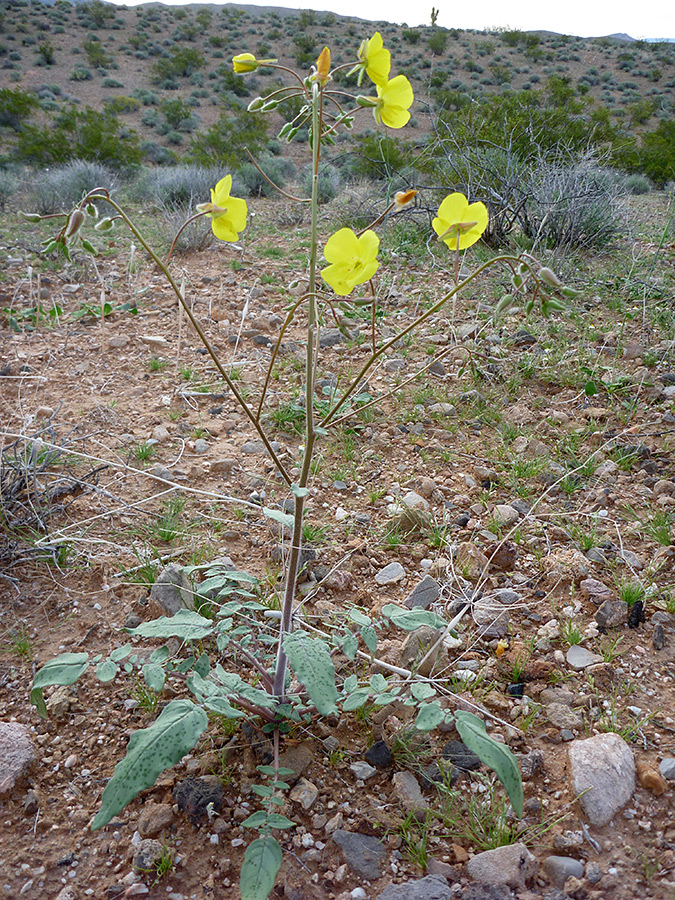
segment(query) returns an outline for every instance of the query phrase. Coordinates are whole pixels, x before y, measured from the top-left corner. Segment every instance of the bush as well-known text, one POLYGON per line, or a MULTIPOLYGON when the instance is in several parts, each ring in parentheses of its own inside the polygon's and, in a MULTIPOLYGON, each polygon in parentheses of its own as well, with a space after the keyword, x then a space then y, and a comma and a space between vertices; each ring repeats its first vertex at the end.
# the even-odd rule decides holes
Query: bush
POLYGON ((232 114, 222 113, 216 123, 205 132, 194 137, 188 150, 187 156, 188 160, 203 166, 225 165, 235 169, 246 159, 245 148, 256 154, 265 146, 267 134, 267 120, 260 116, 251 115, 244 111, 238 111, 232 114))
POLYGON ((6 126, 17 132, 21 131, 23 124, 39 103, 36 97, 19 89, 1 88, 0 93, 0 126, 6 126))
POLYGON ((624 185, 627 192, 633 195, 639 195, 649 193, 651 189, 651 184, 648 178, 643 175, 638 174, 634 174, 627 177, 624 182, 624 185))
POLYGON ((33 180, 33 189, 31 201, 31 210, 44 214, 66 211, 79 201, 86 192, 97 187, 103 187, 111 191, 117 186, 117 178, 106 166, 82 160, 74 160, 66 165, 58 166, 33 180))
POLYGON ((172 52, 170 57, 164 57, 156 61, 153 66, 153 80, 157 83, 172 81, 176 78, 188 78, 195 72, 204 66, 205 59, 202 53, 196 49, 190 48, 180 48, 172 52))
POLYGON ((164 168, 160 171, 150 171, 137 183, 138 194, 141 199, 147 199, 163 209, 192 209, 198 203, 207 201, 210 197, 210 191, 223 176, 222 169, 195 165, 178 165, 164 168))
POLYGON ((92 80, 93 77, 91 71, 83 66, 77 65, 72 71, 69 77, 70 80, 79 82, 84 81, 92 80))
POLYGON ((447 42, 447 32, 439 30, 435 30, 428 38, 428 46, 430 51, 435 55, 442 55, 445 50, 447 42))
MULTIPOLYGON (((244 163, 239 170, 238 174, 249 196, 273 196, 277 193, 256 167, 250 163, 244 163)), ((276 157, 265 155, 260 159, 259 164, 265 173, 278 187, 283 188, 289 178, 293 175, 295 170, 292 162, 276 157)))
POLYGON ((9 172, 0 169, 0 211, 4 211, 6 204, 19 189, 19 181, 9 172))

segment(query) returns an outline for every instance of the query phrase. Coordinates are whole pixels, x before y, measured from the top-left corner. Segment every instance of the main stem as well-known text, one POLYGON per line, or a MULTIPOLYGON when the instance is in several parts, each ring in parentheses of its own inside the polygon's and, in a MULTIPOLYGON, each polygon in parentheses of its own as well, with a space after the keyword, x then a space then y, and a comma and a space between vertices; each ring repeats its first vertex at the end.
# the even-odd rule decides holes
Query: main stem
POLYGON ((305 408, 306 412, 305 445, 302 467, 298 484, 299 490, 294 496, 294 517, 290 556, 288 566, 280 626, 278 647, 272 694, 281 699, 284 694, 287 665, 287 657, 283 644, 285 635, 292 630, 292 618, 302 546, 302 533, 306 487, 309 477, 315 441, 314 400, 317 349, 318 343, 318 321, 316 295, 318 244, 318 185, 321 142, 321 131, 322 87, 316 81, 312 88, 312 148, 313 158, 311 204, 311 241, 309 267, 308 312, 305 372, 305 408))

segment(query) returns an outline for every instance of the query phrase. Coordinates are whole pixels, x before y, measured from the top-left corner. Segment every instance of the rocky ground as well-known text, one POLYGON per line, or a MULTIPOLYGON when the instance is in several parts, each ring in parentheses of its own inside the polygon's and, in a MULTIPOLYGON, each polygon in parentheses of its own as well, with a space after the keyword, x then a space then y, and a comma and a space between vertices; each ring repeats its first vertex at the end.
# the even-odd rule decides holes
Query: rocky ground
MULTIPOLYGON (((420 665, 436 634, 384 632, 377 647, 381 667, 421 668, 449 708, 477 709, 520 760, 525 789, 525 818, 516 821, 501 788, 451 731, 414 736, 404 707, 370 707, 293 732, 284 744, 284 764, 294 771, 286 812, 299 824, 283 841, 288 852, 274 893, 277 897, 400 900, 674 897, 675 889, 673 658, 675 619, 675 546, 673 244, 658 248, 669 200, 657 194, 643 207, 629 242, 601 257, 565 259, 565 277, 583 292, 567 313, 545 321, 516 309, 497 322, 491 316, 501 279, 487 278, 390 354, 368 381, 371 396, 391 386, 395 393, 323 439, 315 464, 305 537, 310 550, 300 590, 306 623, 327 628, 354 605, 375 616, 385 603, 432 608, 448 618, 465 609, 457 638, 450 636, 420 665)), ((258 594, 274 607, 284 570, 277 531, 259 509, 289 500, 253 430, 216 377, 158 274, 119 240, 92 266, 78 263, 52 270, 37 262, 30 234, 9 232, 4 242, 0 388, 3 420, 0 789, 4 896, 77 900, 87 897, 235 898, 240 861, 252 834, 240 824, 257 806, 250 787, 264 748, 254 731, 233 730, 214 720, 195 750, 99 832, 88 829, 103 790, 132 733, 152 722, 158 705, 185 691, 170 681, 158 699, 135 674, 101 685, 90 671, 73 687, 47 691, 48 720, 40 720, 27 701, 34 671, 62 651, 108 653, 130 640, 121 630, 188 603, 173 584, 183 566, 225 557, 259 579, 258 594), (103 322, 85 308, 100 309, 102 289, 112 309, 103 322)), ((255 400, 285 308, 302 290, 304 229, 280 225, 273 206, 263 208, 242 250, 220 247, 176 259, 196 313, 249 399, 255 400)), ((397 278, 381 273, 379 335, 386 337, 439 294, 451 274, 403 251, 391 235, 387 261, 397 278)), ((271 383, 268 425, 288 468, 297 467, 303 448, 297 424, 302 374, 302 320, 286 335, 271 383)), ((365 360, 371 325, 355 317, 325 323, 320 375, 326 382, 365 360)), ((132 637, 139 658, 162 642, 132 637)))

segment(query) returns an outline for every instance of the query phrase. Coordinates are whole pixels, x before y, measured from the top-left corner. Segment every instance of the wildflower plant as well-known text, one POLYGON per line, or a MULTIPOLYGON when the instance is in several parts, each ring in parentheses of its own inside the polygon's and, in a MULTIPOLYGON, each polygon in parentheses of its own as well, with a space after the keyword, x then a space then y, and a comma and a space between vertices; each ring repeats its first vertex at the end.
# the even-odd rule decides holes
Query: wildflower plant
MULTIPOLYGON (((383 338, 378 331, 376 276, 379 270, 377 228, 390 216, 416 201, 415 188, 399 192, 381 215, 359 233, 344 227, 321 242, 318 225, 320 154, 340 130, 351 128, 356 114, 370 108, 379 124, 396 129, 406 126, 414 98, 411 85, 403 75, 391 76, 391 57, 378 33, 361 43, 355 62, 333 67, 328 47, 304 76, 272 60, 242 52, 233 58, 234 71, 244 75, 266 66, 282 71, 290 83, 252 101, 248 109, 257 116, 292 101, 296 116, 282 127, 279 137, 291 141, 300 128, 308 127, 312 174, 310 197, 290 198, 310 205, 311 221, 306 292, 288 308, 257 397, 246 396, 205 335, 170 266, 175 240, 167 260, 162 260, 124 210, 105 188, 91 190, 68 214, 56 217, 61 229, 43 244, 43 252, 59 252, 68 260, 72 252, 97 253, 85 232, 88 221, 101 233, 121 224, 128 228, 162 272, 228 388, 261 440, 292 500, 292 515, 278 508, 262 508, 288 541, 285 578, 278 611, 270 608, 270 589, 247 573, 228 570, 215 564, 186 567, 189 574, 203 576, 196 589, 200 611, 186 610, 127 629, 134 636, 162 639, 176 636, 195 651, 185 659, 175 660, 164 646, 155 650, 148 661, 136 657, 128 643, 104 658, 68 652, 47 663, 35 676, 30 701, 45 716, 44 687, 73 683, 94 663, 99 681, 111 681, 122 671, 143 678, 149 690, 161 692, 166 681, 174 678, 186 693, 168 702, 152 725, 134 733, 104 792, 92 828, 105 826, 164 770, 193 749, 208 726, 207 711, 229 720, 252 719, 273 741, 273 762, 259 768, 262 783, 252 786, 262 805, 241 824, 259 833, 246 850, 239 886, 243 900, 264 900, 272 890, 282 859, 282 843, 274 836, 296 824, 280 812, 289 772, 279 766, 282 736, 294 726, 308 727, 314 718, 400 701, 416 709, 415 726, 424 733, 453 720, 464 742, 497 774, 507 791, 516 816, 523 816, 523 791, 517 763, 507 747, 491 739, 479 717, 442 706, 437 688, 406 670, 379 661, 380 670, 368 678, 360 665, 349 676, 336 677, 335 655, 368 661, 376 657, 379 633, 392 627, 410 632, 426 624, 447 633, 464 613, 448 624, 433 611, 385 605, 376 619, 357 609, 346 610, 337 628, 323 631, 296 615, 296 598, 309 486, 321 445, 330 428, 385 397, 365 395, 362 382, 389 349, 410 335, 491 265, 507 266, 513 291, 499 302, 498 311, 520 301, 530 310, 538 301, 543 312, 562 306, 558 297, 570 292, 531 256, 497 255, 460 281, 460 253, 479 240, 489 221, 484 203, 454 192, 441 203, 433 225, 439 241, 447 245, 455 272, 455 285, 393 337, 383 338), (269 388, 284 334, 295 319, 305 320, 304 431, 298 477, 294 476, 265 428, 270 419, 269 388), (316 386, 321 322, 353 300, 354 291, 366 292, 358 304, 372 307, 368 357, 355 375, 344 376, 326 397, 316 386), (335 86, 334 73, 347 69, 356 75, 360 88, 367 77, 371 90, 355 95, 335 86), (196 649, 205 642, 217 650, 217 661, 196 649), (278 614, 276 636, 269 638, 269 613, 278 614), (107 205, 112 214, 100 219, 98 209, 107 205)), ((246 201, 231 196, 232 178, 225 173, 189 220, 206 215, 218 240, 236 242, 247 225, 246 201)), ((55 217, 27 216, 31 221, 55 217)))

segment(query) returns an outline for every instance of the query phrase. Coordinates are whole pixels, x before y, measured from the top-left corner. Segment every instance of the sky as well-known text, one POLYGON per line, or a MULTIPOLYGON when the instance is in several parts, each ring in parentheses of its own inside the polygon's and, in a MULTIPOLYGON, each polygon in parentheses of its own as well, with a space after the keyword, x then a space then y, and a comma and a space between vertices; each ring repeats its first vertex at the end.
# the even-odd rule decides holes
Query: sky
MULTIPOLYGON (((593 2, 588 0, 571 0, 543 3, 539 0, 484 0, 472 3, 451 3, 446 0, 422 0, 422 3, 409 0, 299 0, 270 0, 269 5, 280 6, 296 9, 312 9, 368 19, 416 25, 430 25, 431 10, 434 5, 439 9, 438 24, 446 28, 482 29, 509 28, 524 30, 544 30, 587 37, 624 33, 636 38, 662 38, 675 37, 673 25, 672 18, 664 15, 664 5, 657 3, 638 3, 621 0, 593 2)), ((168 5, 183 5, 183 0, 168 1, 168 5)), ((136 5, 133 0, 126 0, 125 5, 136 5)))

